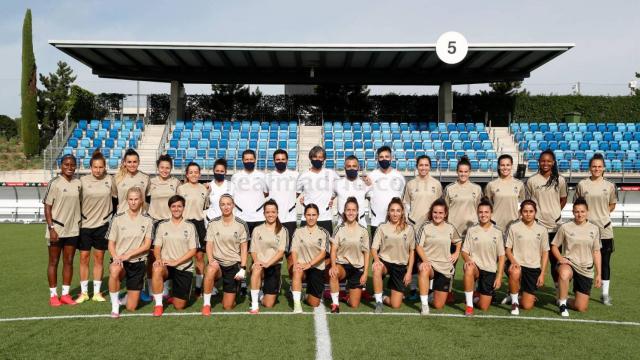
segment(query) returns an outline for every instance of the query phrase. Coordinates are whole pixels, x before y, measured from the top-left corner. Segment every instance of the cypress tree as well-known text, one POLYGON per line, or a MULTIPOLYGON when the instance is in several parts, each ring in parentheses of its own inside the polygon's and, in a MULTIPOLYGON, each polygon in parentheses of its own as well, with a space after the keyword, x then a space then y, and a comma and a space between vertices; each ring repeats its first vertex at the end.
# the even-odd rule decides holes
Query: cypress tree
POLYGON ((22 68, 21 91, 21 98, 22 102, 21 107, 21 129, 24 153, 28 158, 39 153, 39 134, 37 124, 37 114, 36 110, 37 102, 37 91, 36 87, 37 81, 37 72, 32 41, 32 19, 31 10, 27 9, 24 19, 22 37, 22 68))

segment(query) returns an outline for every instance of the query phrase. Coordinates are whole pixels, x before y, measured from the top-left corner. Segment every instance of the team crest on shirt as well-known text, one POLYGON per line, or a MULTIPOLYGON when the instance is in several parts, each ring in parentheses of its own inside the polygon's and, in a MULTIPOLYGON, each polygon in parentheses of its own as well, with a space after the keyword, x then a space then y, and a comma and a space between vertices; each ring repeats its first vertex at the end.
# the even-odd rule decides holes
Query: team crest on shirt
POLYGON ((206 194, 205 193, 201 193, 202 200, 203 199, 207 198, 206 197, 206 194))
POLYGON ((494 191, 497 193, 499 193, 500 192, 500 188, 498 188, 494 191))
POLYGON ((497 237, 495 236, 493 236, 493 243, 497 243, 497 237))
POLYGON ((142 226, 141 227, 141 232, 144 233, 146 228, 144 225, 142 226))
POLYGON ((67 189, 65 188, 64 187, 63 192, 67 192, 67 189))
POLYGON ((188 239, 189 234, 188 230, 184 230, 183 234, 185 239, 188 239))
POLYGON ((169 185, 169 186, 172 191, 175 191, 175 186, 172 184, 169 185))
POLYGON ((322 245, 322 238, 318 238, 318 246, 321 247, 322 245))
POLYGON ((164 236, 168 236, 168 232, 165 231, 164 236))
POLYGON ((569 233, 569 235, 573 237, 574 235, 575 237, 575 233, 571 232, 573 233, 569 233))
POLYGON ((518 187, 516 186, 515 187, 514 185, 513 190, 516 195, 519 191, 518 187))
POLYGON ((541 233, 537 233, 536 236, 537 240, 541 240, 542 234, 541 233))
POLYGON ((238 240, 239 236, 238 232, 236 230, 233 235, 234 239, 237 240, 238 240))
POLYGON ((472 196, 474 200, 475 199, 477 195, 476 192, 472 192, 472 196))

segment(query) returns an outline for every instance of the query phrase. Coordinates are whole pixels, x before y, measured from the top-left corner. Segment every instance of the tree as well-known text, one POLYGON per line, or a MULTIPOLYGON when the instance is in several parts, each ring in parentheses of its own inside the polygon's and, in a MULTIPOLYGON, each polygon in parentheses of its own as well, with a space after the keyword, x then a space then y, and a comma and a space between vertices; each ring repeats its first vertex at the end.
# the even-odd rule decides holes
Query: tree
POLYGON ((12 119, 9 117, 5 115, 0 115, 0 136, 4 136, 7 140, 13 138, 17 136, 17 129, 16 122, 12 119))
POLYGON ((320 85, 316 86, 315 90, 320 108, 327 117, 343 116, 347 119, 356 115, 356 117, 367 117, 370 109, 370 104, 368 99, 369 91, 366 85, 326 84, 328 85, 320 85))
POLYGON ((31 10, 27 9, 23 23, 22 42, 22 65, 21 88, 21 127, 24 153, 28 158, 39 153, 39 142, 36 106, 37 104, 37 70, 33 51, 32 34, 32 19, 31 10))
POLYGON ((501 82, 489 83, 489 85, 492 89, 493 93, 504 95, 511 95, 515 94, 522 85, 522 81, 514 81, 512 82, 501 82))
POLYGON ((94 118, 95 112, 95 95, 89 91, 82 88, 76 85, 72 85, 70 89, 70 93, 68 105, 69 113, 69 119, 76 122, 81 119, 85 119, 89 120, 94 118))
POLYGON ((101 93, 96 96, 96 100, 94 117, 98 119, 104 118, 113 113, 119 113, 122 109, 122 102, 124 98, 124 95, 119 93, 101 93))
POLYGON ((252 113, 255 109, 263 94, 258 89, 251 93, 249 87, 244 84, 212 84, 213 100, 210 105, 212 109, 218 116, 222 115, 223 117, 232 118, 239 114, 247 114, 252 113))
POLYGON ((69 102, 70 90, 72 83, 76 80, 76 76, 73 76, 73 71, 66 62, 60 61, 57 64, 57 69, 55 73, 51 73, 47 76, 40 74, 39 79, 44 88, 43 90, 38 90, 38 113, 41 125, 40 130, 41 146, 44 148, 51 138, 53 137, 57 130, 59 122, 65 118, 69 108, 69 102))

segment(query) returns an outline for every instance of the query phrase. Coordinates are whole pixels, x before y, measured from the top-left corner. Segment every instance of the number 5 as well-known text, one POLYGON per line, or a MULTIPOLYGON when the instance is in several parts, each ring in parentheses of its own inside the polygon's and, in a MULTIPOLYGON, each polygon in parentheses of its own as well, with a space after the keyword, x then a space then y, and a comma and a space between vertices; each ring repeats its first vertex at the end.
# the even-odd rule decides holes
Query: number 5
POLYGON ((450 54, 454 54, 456 51, 456 45, 455 47, 456 41, 449 41, 448 46, 448 53, 450 54))

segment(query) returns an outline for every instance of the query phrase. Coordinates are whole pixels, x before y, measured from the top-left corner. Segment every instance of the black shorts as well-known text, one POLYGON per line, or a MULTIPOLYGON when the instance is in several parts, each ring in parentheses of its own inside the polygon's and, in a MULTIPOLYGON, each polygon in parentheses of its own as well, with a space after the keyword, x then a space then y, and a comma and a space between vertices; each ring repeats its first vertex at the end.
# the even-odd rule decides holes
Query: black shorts
POLYGON ((372 245, 373 239, 377 230, 377 228, 379 227, 370 225, 370 246, 372 245))
POLYGON ((601 239, 601 252, 606 252, 613 253, 615 249, 614 242, 614 240, 612 239, 601 239))
POLYGON ((57 242, 51 242, 51 241, 47 239, 47 242, 48 246, 63 247, 69 246, 73 246, 75 248, 79 247, 78 246, 79 240, 79 236, 75 236, 71 237, 59 237, 57 242))
POLYGON ((193 276, 193 272, 189 271, 180 270, 175 267, 167 266, 168 274, 168 280, 172 280, 172 285, 171 289, 173 297, 178 298, 184 300, 188 300, 190 296, 193 276))
POLYGON ((405 291, 405 286, 403 280, 406 273, 407 272, 406 265, 401 265, 387 262, 381 259, 381 261, 384 265, 387 270, 387 274, 389 275, 389 279, 387 283, 387 287, 392 290, 403 292, 405 291))
POLYGON ((195 225, 199 243, 199 246, 197 250, 199 252, 206 252, 206 231, 205 220, 200 220, 190 219, 186 221, 188 221, 195 225))
POLYGON ((310 268, 304 271, 305 279, 307 285, 306 294, 316 297, 321 299, 324 291, 324 270, 320 270, 315 268, 310 268))
MULTIPOLYGON (((319 221, 317 222, 317 226, 322 228, 329 232, 329 234, 333 234, 333 224, 331 220, 328 220, 324 221, 319 221)), ((302 227, 306 226, 306 221, 302 220, 301 223, 300 227, 302 227)))
POLYGON ((267 268, 263 269, 263 273, 264 277, 263 279, 262 290, 264 294, 272 295, 276 295, 280 292, 281 276, 281 264, 275 264, 267 268))
POLYGON ((481 294, 487 296, 493 296, 495 293, 494 288, 494 284, 496 277, 496 272, 490 272, 479 269, 479 277, 477 283, 477 291, 481 294))
POLYGON ((288 257, 289 253, 290 255, 293 236, 293 235, 297 227, 297 225, 295 221, 291 222, 288 222, 282 223, 282 226, 287 229, 288 235, 288 242, 285 251, 285 253, 288 257))
POLYGON ((572 267, 573 273, 573 289, 574 293, 579 292, 588 295, 590 295, 593 282, 593 279, 585 276, 578 273, 575 268, 572 267))
POLYGON ((432 290, 436 291, 445 292, 449 292, 451 285, 452 279, 437 271, 433 270, 433 281, 432 290))
POLYGON ((537 280, 541 273, 541 268, 530 268, 521 266, 521 277, 520 282, 521 290, 530 294, 535 294, 537 287, 537 280))
POLYGON ((364 268, 357 268, 350 264, 339 264, 345 271, 347 283, 347 289, 351 290, 352 289, 359 289, 363 287, 360 283, 360 279, 364 272, 364 268))
POLYGON ((144 283, 144 277, 146 273, 146 266, 145 261, 140 261, 132 263, 127 261, 123 262, 123 267, 125 271, 126 289, 132 291, 139 291, 143 289, 144 283))
POLYGON ((101 250, 103 251, 108 250, 108 241, 106 238, 107 232, 109 228, 109 223, 108 223, 96 228, 81 228, 80 233, 78 245, 78 249, 81 251, 90 251, 92 247, 97 250, 101 250))
POLYGON ((240 269, 239 262, 230 266, 224 266, 220 265, 221 270, 222 274, 223 284, 223 293, 237 293, 240 285, 240 281, 235 280, 235 276, 240 269))

